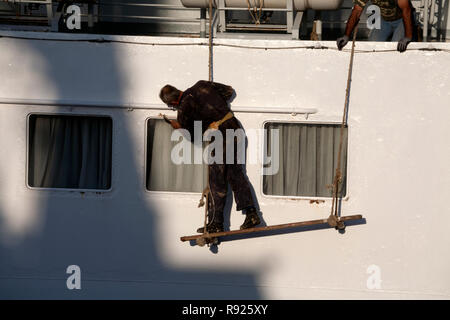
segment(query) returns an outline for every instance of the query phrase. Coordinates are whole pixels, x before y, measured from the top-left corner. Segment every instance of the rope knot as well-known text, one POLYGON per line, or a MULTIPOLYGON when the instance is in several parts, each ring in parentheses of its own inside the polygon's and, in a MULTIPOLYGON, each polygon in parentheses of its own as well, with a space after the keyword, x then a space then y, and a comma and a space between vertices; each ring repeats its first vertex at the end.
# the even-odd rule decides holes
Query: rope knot
POLYGON ((203 191, 201 195, 201 197, 199 201, 198 208, 203 207, 205 204, 204 198, 206 198, 208 193, 209 193, 209 187, 207 186, 203 191))

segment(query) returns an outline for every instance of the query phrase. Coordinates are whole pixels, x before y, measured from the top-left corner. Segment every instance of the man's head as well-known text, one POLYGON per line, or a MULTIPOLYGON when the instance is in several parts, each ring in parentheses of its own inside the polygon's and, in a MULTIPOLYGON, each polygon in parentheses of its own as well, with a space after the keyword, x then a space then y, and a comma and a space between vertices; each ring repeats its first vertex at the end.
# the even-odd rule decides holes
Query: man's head
POLYGON ((182 93, 183 92, 174 87, 170 85, 165 85, 161 90, 159 96, 162 101, 166 104, 170 106, 178 106, 182 93))

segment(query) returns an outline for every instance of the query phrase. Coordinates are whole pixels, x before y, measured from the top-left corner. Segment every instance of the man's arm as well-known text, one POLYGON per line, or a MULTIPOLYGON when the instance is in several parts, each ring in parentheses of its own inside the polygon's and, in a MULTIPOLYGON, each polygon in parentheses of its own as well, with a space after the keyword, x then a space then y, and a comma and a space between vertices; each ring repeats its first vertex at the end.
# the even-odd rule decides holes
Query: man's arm
POLYGON ((173 129, 180 129, 181 127, 180 123, 176 120, 170 120, 170 122, 169 122, 173 129))
POLYGON ((399 7, 402 11, 402 16, 404 27, 405 33, 405 37, 398 42, 398 45, 397 50, 401 52, 405 51, 409 42, 411 42, 413 34, 413 27, 411 14, 412 14, 409 0, 398 0, 398 5, 399 7))
POLYGON ((345 31, 345 35, 349 37, 353 31, 355 27, 359 21, 361 15, 363 11, 363 7, 357 4, 355 4, 353 8, 350 16, 347 22, 345 31))
POLYGON ((161 114, 160 112, 160 116, 162 116, 166 123, 170 124, 171 125, 173 129, 180 129, 181 127, 180 123, 176 120, 172 120, 168 118, 165 114, 161 114))
POLYGON ((230 86, 215 82, 211 82, 212 86, 226 102, 231 99, 234 93, 234 89, 230 86))
MULTIPOLYGON (((195 120, 201 120, 195 118, 192 113, 196 107, 195 103, 190 96, 183 99, 181 108, 177 110, 177 118, 175 126, 180 126, 174 129, 184 129, 189 132, 191 141, 193 141, 194 137, 194 124, 195 120)), ((184 136, 187 138, 189 137, 184 136)), ((203 121, 202 124, 203 126, 203 121)))
POLYGON ((404 25, 405 33, 405 37, 412 39, 413 33, 413 29, 411 13, 411 9, 410 5, 409 0, 398 0, 398 5, 402 11, 402 16, 404 25))
POLYGON ((342 49, 348 42, 350 38, 350 36, 358 22, 363 11, 363 7, 357 4, 355 4, 353 8, 350 16, 347 22, 345 31, 344 36, 337 39, 337 46, 339 50, 343 50, 342 49))

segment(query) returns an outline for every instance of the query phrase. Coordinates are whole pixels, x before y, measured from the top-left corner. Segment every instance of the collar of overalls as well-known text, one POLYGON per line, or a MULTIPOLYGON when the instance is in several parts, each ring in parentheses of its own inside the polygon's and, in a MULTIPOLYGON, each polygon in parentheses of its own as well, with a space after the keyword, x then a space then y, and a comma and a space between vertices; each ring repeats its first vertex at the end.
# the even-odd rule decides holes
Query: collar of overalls
POLYGON ((182 96, 184 92, 182 91, 181 90, 178 98, 177 101, 172 103, 172 105, 179 106, 179 105, 181 101, 182 96))

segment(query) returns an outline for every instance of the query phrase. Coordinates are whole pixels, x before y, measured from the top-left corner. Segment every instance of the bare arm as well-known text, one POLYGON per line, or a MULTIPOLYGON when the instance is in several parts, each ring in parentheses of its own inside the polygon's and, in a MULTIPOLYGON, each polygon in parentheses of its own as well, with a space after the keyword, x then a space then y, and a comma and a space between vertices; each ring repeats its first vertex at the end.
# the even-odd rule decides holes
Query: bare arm
POLYGON ((161 114, 160 112, 159 116, 163 117, 163 118, 165 121, 166 122, 172 126, 172 128, 177 129, 181 128, 181 126, 177 120, 172 120, 168 118, 165 114, 161 114))
POLYGON ((336 40, 338 50, 342 50, 346 45, 350 39, 350 36, 358 22, 363 10, 363 7, 355 3, 350 16, 347 22, 344 36, 340 37, 336 40))
POLYGON ((345 31, 345 35, 348 37, 350 37, 350 36, 358 22, 363 11, 363 8, 357 4, 355 4, 353 8, 350 16, 347 22, 345 31))
POLYGON ((412 39, 413 31, 412 19, 411 14, 411 9, 410 5, 409 0, 398 0, 398 5, 399 7, 402 11, 402 17, 404 25, 405 33, 405 37, 411 39, 412 39))
POLYGON ((173 129, 180 129, 181 127, 181 126, 177 120, 170 120, 170 125, 171 125, 173 129))

